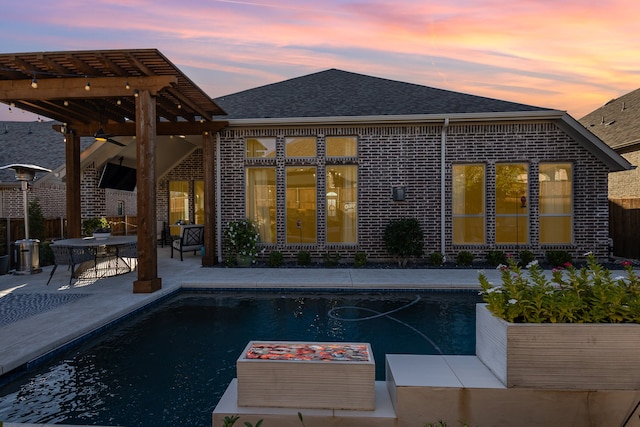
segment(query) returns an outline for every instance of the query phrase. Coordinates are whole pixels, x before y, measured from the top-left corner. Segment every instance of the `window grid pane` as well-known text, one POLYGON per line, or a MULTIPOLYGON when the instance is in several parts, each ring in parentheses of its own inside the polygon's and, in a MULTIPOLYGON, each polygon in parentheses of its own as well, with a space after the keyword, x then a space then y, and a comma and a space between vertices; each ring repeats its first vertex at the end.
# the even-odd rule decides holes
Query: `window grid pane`
POLYGON ((527 201, 528 187, 528 165, 525 163, 510 163, 506 164, 496 164, 496 192, 495 196, 496 200, 496 244, 527 244, 529 240, 528 226, 529 222, 528 199, 527 201))
POLYGON ((261 242, 266 243, 276 243, 276 167, 271 167, 267 168, 246 168, 246 216, 257 224, 261 242))
POLYGON ((540 221, 540 244, 556 244, 571 243, 573 239, 572 225, 573 213, 572 165, 568 163, 541 163, 539 179, 540 191, 539 201, 540 221))
POLYGON ((286 243, 316 243, 316 227, 317 229, 316 200, 317 195, 316 186, 316 167, 286 167, 286 243))
POLYGON ((344 137, 326 137, 326 157, 357 157, 357 138, 352 136, 346 136, 344 137))
POLYGON ((189 181, 169 181, 170 201, 170 205, 169 218, 170 224, 175 224, 179 221, 188 221, 189 217, 189 181))
POLYGON ((286 157, 316 157, 316 137, 289 137, 285 139, 285 149, 286 157))
POLYGON ((485 242, 485 167, 483 164, 470 164, 466 165, 453 165, 453 244, 480 244, 485 242))
POLYGON ((330 243, 357 243, 357 166, 327 166, 326 191, 326 216, 327 220, 326 233, 326 240, 330 243))
POLYGON ((276 158, 276 138, 246 138, 246 158, 276 158))

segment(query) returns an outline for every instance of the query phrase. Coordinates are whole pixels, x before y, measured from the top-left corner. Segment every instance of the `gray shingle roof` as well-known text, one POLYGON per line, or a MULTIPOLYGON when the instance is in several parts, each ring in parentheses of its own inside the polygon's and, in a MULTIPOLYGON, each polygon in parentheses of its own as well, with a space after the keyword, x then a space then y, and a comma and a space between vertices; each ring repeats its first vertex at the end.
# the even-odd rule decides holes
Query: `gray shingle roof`
POLYGON ((332 69, 224 96, 214 99, 228 114, 225 119, 321 117, 396 115, 462 113, 510 112, 543 111, 548 109, 418 85, 332 69))
MULTIPOLYGON (((0 166, 17 163, 28 164, 33 164, 53 170, 65 164, 65 147, 62 135, 51 128, 55 122, 48 121, 44 122, 0 122, 0 166)), ((0 170, 0 182, 16 182, 14 170, 0 170)), ((81 151, 93 143, 93 138, 81 138, 81 151)), ((37 174, 37 178, 41 178, 42 174, 37 174)))
POLYGON ((606 143, 613 148, 620 148, 640 142, 640 89, 637 89, 611 101, 583 117, 579 122, 606 143))

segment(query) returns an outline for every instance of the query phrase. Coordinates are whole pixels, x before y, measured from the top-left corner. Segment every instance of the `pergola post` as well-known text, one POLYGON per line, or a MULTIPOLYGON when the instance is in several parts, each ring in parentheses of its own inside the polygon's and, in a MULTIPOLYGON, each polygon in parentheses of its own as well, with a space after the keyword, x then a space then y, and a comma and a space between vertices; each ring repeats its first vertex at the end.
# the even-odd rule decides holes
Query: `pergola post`
POLYGON ((136 138, 137 160, 137 207, 138 229, 137 243, 138 247, 138 280, 134 281, 133 288, 133 293, 151 293, 161 288, 161 278, 157 278, 157 254, 156 227, 156 100, 149 90, 141 90, 136 98, 136 138))
POLYGON ((80 185, 81 179, 80 154, 80 136, 67 129, 65 136, 66 182, 66 201, 67 223, 67 238, 77 238, 81 237, 81 191, 80 185))
POLYGON ((204 241, 205 253, 202 259, 202 265, 205 267, 210 267, 217 264, 216 249, 216 219, 215 188, 215 169, 216 149, 213 137, 211 132, 204 132, 202 138, 204 185, 204 204, 205 218, 204 241))

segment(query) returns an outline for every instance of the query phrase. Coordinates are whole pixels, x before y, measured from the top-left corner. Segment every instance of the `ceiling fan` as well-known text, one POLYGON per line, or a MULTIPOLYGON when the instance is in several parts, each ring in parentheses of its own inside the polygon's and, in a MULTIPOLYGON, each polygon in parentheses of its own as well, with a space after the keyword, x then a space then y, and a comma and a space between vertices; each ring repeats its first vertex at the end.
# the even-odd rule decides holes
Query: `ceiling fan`
POLYGON ((126 147, 126 145, 120 142, 113 139, 112 139, 115 135, 105 133, 102 127, 100 127, 95 133, 94 135, 93 135, 96 141, 107 142, 123 147, 126 147))

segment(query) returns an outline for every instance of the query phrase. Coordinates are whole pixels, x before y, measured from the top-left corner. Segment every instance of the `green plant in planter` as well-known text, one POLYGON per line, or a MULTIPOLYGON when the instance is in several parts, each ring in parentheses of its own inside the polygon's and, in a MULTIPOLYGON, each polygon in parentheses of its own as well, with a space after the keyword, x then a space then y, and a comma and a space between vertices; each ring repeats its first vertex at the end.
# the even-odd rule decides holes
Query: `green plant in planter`
POLYGON ((504 252, 499 250, 492 250, 487 252, 486 259, 490 266, 497 266, 501 264, 506 264, 507 260, 507 258, 504 252))
POLYGON ((299 251, 297 255, 297 261, 298 265, 302 266, 306 266, 311 264, 311 256, 310 252, 306 251, 299 251))
POLYGON ((423 232, 417 219, 413 218, 392 219, 387 225, 384 232, 384 241, 385 247, 388 253, 398 260, 399 266, 404 268, 411 257, 420 257, 423 253, 423 232))
POLYGON ((572 258, 570 254, 566 251, 560 250, 551 250, 546 252, 546 258, 548 262, 551 267, 558 267, 563 266, 568 263, 572 263, 572 258))
POLYGON ((474 255, 471 252, 467 251, 461 251, 457 254, 456 259, 456 264, 460 266, 468 266, 472 265, 474 259, 474 255))
POLYGON ((82 234, 85 236, 91 236, 94 232, 101 233, 111 233, 111 227, 107 219, 103 217, 90 218, 83 220, 82 225, 82 234))
POLYGON ((433 252, 429 256, 431 264, 435 266, 442 266, 444 263, 445 259, 444 255, 440 252, 433 252))
POLYGON ((587 266, 578 269, 568 262, 565 267, 552 269, 552 277, 549 281, 536 260, 527 265, 528 273, 523 272, 514 259, 510 257, 508 265, 500 265, 502 284, 497 286, 489 282, 485 274, 481 272, 479 277, 483 298, 489 310, 495 315, 509 322, 520 323, 640 323, 640 281, 636 275, 630 262, 623 263, 627 276, 612 277, 611 272, 596 261, 592 254, 587 254, 587 266))
POLYGON ((269 253, 268 262, 268 266, 271 267, 279 267, 283 265, 284 261, 283 255, 282 252, 278 251, 273 251, 269 253))
POLYGON ((259 234, 255 224, 248 218, 243 220, 229 222, 226 228, 224 235, 225 247, 227 255, 231 260, 235 260, 237 256, 248 257, 254 260, 258 253, 259 234))
MULTIPOLYGON (((535 255, 531 251, 527 250, 523 250, 519 252, 519 253, 520 266, 525 266, 529 264, 536 259, 535 255)), ((506 264, 506 261, 502 263, 506 264)))
POLYGON ((328 252, 323 255, 323 257, 325 266, 330 267, 334 267, 338 265, 341 257, 339 253, 337 252, 328 252))
POLYGON ((364 252, 359 251, 355 253, 354 258, 354 266, 357 267, 361 267, 366 265, 367 261, 367 254, 364 252))

